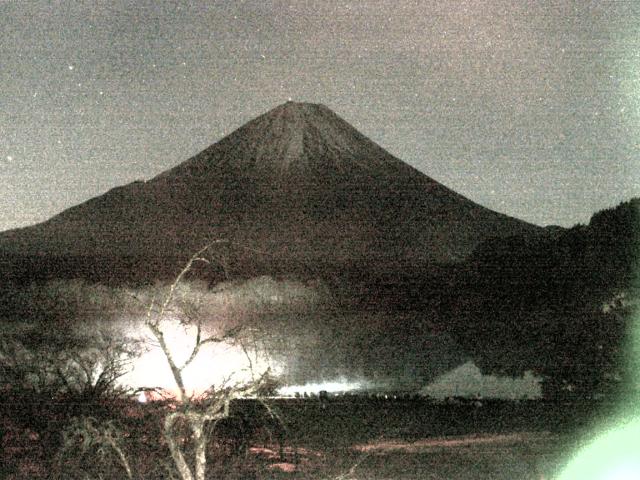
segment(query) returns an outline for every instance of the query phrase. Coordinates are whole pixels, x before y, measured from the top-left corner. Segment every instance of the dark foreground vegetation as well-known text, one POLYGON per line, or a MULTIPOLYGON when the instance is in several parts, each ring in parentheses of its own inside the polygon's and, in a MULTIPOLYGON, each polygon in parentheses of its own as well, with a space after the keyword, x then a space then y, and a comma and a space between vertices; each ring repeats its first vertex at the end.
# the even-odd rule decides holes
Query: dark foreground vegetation
MULTIPOLYGON (((208 478, 363 478, 534 478, 549 477, 561 464, 572 442, 591 426, 596 415, 607 415, 608 405, 580 402, 566 403, 542 401, 462 401, 436 402, 417 397, 392 398, 357 396, 343 396, 334 398, 239 400, 232 403, 231 416, 208 425, 208 478)), ((167 411, 177 407, 169 402, 157 401, 141 403, 123 397, 94 404, 67 403, 64 398, 48 402, 43 399, 21 399, 22 404, 2 403, 2 461, 4 478, 113 479, 130 478, 137 479, 178 478, 163 436, 162 423, 167 411)), ((188 455, 190 438, 187 430, 181 440, 188 455)))

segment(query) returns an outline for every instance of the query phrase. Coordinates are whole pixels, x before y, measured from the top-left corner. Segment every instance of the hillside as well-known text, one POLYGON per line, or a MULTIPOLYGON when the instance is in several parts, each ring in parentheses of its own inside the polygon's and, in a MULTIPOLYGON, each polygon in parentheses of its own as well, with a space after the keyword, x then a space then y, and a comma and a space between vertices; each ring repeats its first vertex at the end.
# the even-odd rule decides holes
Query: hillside
POLYGON ((533 241, 523 237, 490 241, 479 247, 455 281, 458 287, 443 310, 452 333, 485 371, 513 374, 530 369, 548 378, 547 389, 561 389, 570 385, 574 393, 607 391, 613 388, 630 388, 632 384, 629 377, 637 367, 637 352, 632 344, 633 324, 640 294, 640 199, 634 199, 593 215, 588 225, 579 225, 533 241))
POLYGON ((163 264, 178 265, 180 260, 212 239, 224 239, 230 243, 221 252, 226 266, 242 276, 310 270, 312 276, 327 276, 344 268, 362 268, 385 272, 461 261, 468 257, 477 245, 491 237, 538 234, 542 229, 484 208, 461 196, 389 154, 323 105, 287 102, 253 120, 199 154, 148 181, 122 186, 67 210, 41 224, 0 234, 0 249, 5 260, 5 270, 18 263, 40 276, 125 276, 144 270, 143 278, 161 274, 153 269, 163 264))

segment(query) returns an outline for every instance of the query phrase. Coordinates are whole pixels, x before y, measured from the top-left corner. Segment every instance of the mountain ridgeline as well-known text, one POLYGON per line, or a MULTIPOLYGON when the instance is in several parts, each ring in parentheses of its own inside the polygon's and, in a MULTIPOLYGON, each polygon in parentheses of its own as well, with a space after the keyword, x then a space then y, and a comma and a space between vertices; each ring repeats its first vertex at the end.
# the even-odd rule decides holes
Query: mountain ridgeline
POLYGON ((394 272, 465 260, 478 245, 489 238, 539 234, 540 228, 479 206, 392 156, 323 105, 288 102, 253 120, 190 159, 148 181, 122 186, 67 210, 41 224, 0 234, 0 252, 15 262, 24 262, 23 272, 44 276, 82 276, 115 281, 130 274, 146 280, 175 271, 182 260, 214 238, 230 242, 219 250, 228 269, 241 276, 305 271, 314 276, 329 276, 345 268, 394 272))

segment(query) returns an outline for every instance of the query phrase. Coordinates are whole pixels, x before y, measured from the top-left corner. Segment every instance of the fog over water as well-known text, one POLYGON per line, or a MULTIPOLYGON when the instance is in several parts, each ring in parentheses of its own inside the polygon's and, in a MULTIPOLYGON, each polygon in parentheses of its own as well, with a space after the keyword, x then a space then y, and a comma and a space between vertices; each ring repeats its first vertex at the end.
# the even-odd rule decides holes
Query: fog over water
POLYGON ((517 399, 526 398, 538 398, 542 397, 541 378, 537 377, 530 371, 526 371, 522 377, 505 377, 493 375, 484 375, 473 362, 468 362, 437 378, 422 389, 420 393, 436 398, 443 398, 451 396, 463 396, 467 397, 476 396, 487 398, 517 399))
MULTIPOLYGON (((353 311, 338 307, 328 290, 321 283, 280 280, 265 276, 241 281, 224 282, 211 288, 202 282, 186 281, 176 289, 174 301, 159 323, 176 364, 181 366, 192 353, 196 336, 195 321, 202 324, 202 339, 225 336, 225 332, 238 328, 242 335, 224 341, 205 344, 184 372, 187 391, 203 391, 209 387, 247 382, 267 371, 278 380, 282 395, 309 392, 421 391, 432 396, 464 395, 503 396, 511 398, 539 396, 539 380, 527 373, 521 380, 483 376, 448 333, 433 331, 428 314, 415 312, 386 312, 381 310, 353 311)), ((119 342, 132 342, 140 346, 140 355, 131 360, 131 371, 120 379, 120 385, 135 388, 158 388, 171 391, 176 388, 167 360, 146 324, 149 305, 166 295, 167 286, 109 287, 74 281, 56 281, 27 289, 14 299, 14 316, 21 319, 19 335, 36 348, 82 348, 93 333, 119 342)))

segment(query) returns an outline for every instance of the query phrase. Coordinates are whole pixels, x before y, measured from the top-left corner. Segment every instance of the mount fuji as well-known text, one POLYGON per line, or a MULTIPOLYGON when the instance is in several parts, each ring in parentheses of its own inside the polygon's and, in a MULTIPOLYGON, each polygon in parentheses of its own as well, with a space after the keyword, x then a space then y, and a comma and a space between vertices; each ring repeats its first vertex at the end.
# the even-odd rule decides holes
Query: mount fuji
POLYGON ((161 258, 183 259, 213 239, 229 241, 225 254, 232 269, 247 274, 295 271, 303 264, 321 272, 345 268, 360 268, 390 271, 463 261, 481 243, 490 238, 534 234, 543 229, 483 207, 463 197, 393 156, 322 104, 287 102, 256 118, 193 157, 147 181, 136 181, 66 210, 41 224, 0 233, 0 251, 8 264, 18 260, 32 270, 48 270, 47 278, 66 270, 65 275, 85 276, 86 271, 116 272, 162 262, 161 258))

